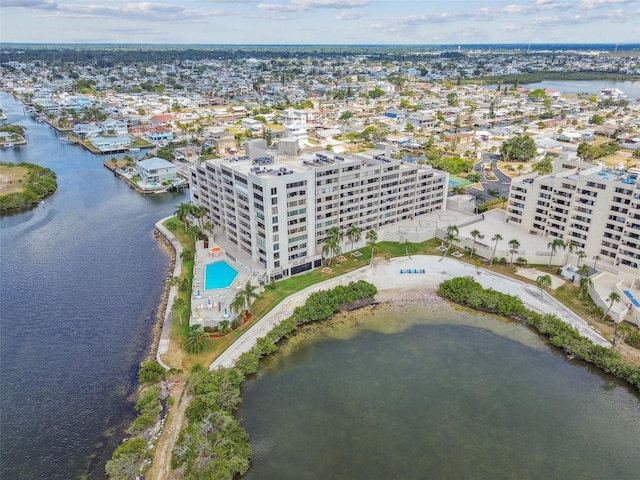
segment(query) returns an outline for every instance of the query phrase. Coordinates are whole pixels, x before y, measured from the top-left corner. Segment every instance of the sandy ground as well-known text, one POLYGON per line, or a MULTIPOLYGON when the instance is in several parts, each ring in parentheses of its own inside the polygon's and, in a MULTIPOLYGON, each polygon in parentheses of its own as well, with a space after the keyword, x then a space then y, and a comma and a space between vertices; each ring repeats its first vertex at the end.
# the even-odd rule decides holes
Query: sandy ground
POLYGON ((584 336, 601 345, 610 346, 609 342, 597 331, 585 321, 558 302, 545 292, 541 294, 538 288, 501 275, 450 259, 436 256, 415 256, 395 258, 388 261, 379 260, 374 264, 310 287, 289 297, 254 325, 210 365, 210 369, 233 366, 241 354, 251 349, 259 338, 264 336, 276 325, 291 315, 295 307, 303 304, 309 294, 318 290, 330 289, 339 284, 345 284, 351 281, 365 280, 375 285, 384 298, 404 298, 409 292, 420 291, 434 293, 440 283, 445 280, 460 276, 472 276, 486 288, 491 288, 506 293, 519 296, 527 307, 540 312, 556 314, 560 318, 575 327, 584 336), (426 273, 399 273, 408 269, 426 270, 426 273))
POLYGON ((174 445, 186 419, 185 411, 193 399, 189 393, 188 387, 184 383, 174 386, 171 390, 171 395, 175 400, 174 405, 169 409, 169 413, 163 429, 161 437, 154 449, 154 456, 151 469, 147 473, 147 477, 151 480, 163 480, 175 478, 171 468, 171 459, 174 445))
POLYGON ((565 280, 561 278, 543 271, 538 270, 533 268, 521 268, 516 271, 517 276, 518 275, 531 280, 536 281, 539 276, 544 275, 548 275, 551 279, 551 288, 555 290, 564 284, 565 280))

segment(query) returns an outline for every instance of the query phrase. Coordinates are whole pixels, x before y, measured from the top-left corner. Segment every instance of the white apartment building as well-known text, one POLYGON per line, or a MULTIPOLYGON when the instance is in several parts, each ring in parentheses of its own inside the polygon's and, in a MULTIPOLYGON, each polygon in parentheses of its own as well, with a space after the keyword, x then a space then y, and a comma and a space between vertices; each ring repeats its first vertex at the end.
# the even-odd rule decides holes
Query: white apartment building
MULTIPOLYGON (((605 170, 602 166, 576 161, 564 156, 556 160, 552 175, 537 176, 533 174, 514 179, 511 184, 506 217, 506 221, 519 224, 531 233, 561 239, 567 244, 572 241, 576 242, 578 249, 584 251, 589 259, 597 255, 615 265, 640 274, 640 179, 637 173, 618 170, 605 170)), ((554 263, 563 262, 564 254, 553 257, 554 263)))
POLYGON ((338 227, 345 233, 352 224, 361 226, 363 241, 367 230, 436 211, 445 210, 449 174, 434 169, 430 166, 413 164, 387 158, 381 155, 336 155, 327 151, 305 154, 292 160, 286 157, 275 157, 262 151, 256 159, 246 156, 210 160, 190 168, 190 189, 192 202, 207 209, 209 218, 229 242, 264 266, 270 278, 278 278, 304 272, 321 265, 323 244, 331 227, 338 227))

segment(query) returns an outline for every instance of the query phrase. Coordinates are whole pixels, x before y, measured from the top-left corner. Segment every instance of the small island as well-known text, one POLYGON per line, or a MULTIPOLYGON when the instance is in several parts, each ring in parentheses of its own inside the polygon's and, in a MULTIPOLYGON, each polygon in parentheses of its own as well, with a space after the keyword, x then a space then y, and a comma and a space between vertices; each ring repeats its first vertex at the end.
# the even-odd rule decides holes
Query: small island
POLYGON ((57 188, 56 174, 53 170, 31 163, 14 163, 0 162, 0 215, 31 208, 35 206, 43 199, 53 194, 57 188))

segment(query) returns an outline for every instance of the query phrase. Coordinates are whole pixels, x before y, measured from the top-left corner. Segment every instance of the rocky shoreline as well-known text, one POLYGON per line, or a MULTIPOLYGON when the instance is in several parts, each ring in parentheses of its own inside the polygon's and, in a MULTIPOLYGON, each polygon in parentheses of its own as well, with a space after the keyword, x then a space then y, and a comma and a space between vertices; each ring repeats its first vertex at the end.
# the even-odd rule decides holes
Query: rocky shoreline
POLYGON ((169 256, 169 262, 163 286, 163 291, 156 312, 156 317, 152 335, 152 340, 151 347, 146 357, 146 361, 155 359, 159 344, 160 338, 169 298, 169 294, 171 286, 170 281, 175 268, 176 256, 175 250, 166 237, 156 230, 154 230, 154 237, 158 242, 161 248, 169 256))

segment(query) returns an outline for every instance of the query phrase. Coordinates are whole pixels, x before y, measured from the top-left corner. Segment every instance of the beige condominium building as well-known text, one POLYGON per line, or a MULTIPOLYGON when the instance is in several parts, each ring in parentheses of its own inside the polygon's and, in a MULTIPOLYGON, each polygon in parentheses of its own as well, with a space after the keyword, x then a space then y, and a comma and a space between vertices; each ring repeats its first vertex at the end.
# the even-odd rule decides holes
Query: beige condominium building
MULTIPOLYGON (((634 170, 606 169, 602 166, 583 162, 564 154, 555 161, 553 174, 541 176, 533 174, 514 179, 511 184, 506 217, 506 221, 520 225, 531 233, 548 237, 550 241, 556 238, 563 240, 567 246, 573 240, 578 250, 584 251, 589 260, 598 255, 602 260, 635 274, 640 273, 640 172, 634 170)), ((562 261, 565 256, 557 254, 557 261, 562 261)))
POLYGON ((336 154, 324 151, 293 156, 275 155, 268 151, 253 148, 244 156, 209 160, 190 168, 190 189, 192 203, 207 208, 207 216, 226 240, 263 266, 269 278, 280 278, 304 272, 321 265, 323 245, 331 228, 338 227, 345 235, 349 226, 356 225, 362 229, 361 246, 369 229, 376 230, 385 225, 445 209, 448 183, 448 174, 428 166, 391 159, 381 151, 370 154, 336 154))

